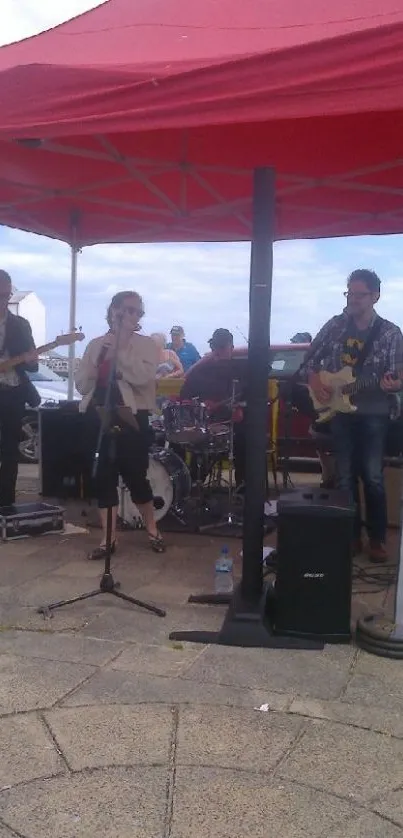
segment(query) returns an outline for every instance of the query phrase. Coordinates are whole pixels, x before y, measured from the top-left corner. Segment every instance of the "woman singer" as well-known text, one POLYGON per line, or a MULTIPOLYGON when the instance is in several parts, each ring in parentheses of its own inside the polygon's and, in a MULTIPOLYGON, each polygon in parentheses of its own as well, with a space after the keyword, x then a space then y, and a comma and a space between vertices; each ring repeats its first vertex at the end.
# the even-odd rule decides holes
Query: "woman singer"
POLYGON ((89 559, 105 559, 106 543, 107 509, 112 507, 112 553, 116 548, 116 522, 118 506, 118 494, 117 489, 120 475, 142 516, 152 550, 158 553, 165 552, 164 541, 156 526, 152 491, 147 476, 151 438, 149 423, 149 413, 155 411, 155 387, 158 353, 155 342, 149 337, 137 334, 140 328, 139 323, 144 314, 143 300, 138 293, 124 290, 113 297, 107 311, 108 332, 88 343, 75 377, 76 387, 83 397, 80 406, 80 411, 89 411, 96 419, 96 425, 101 426, 97 408, 104 407, 112 363, 116 357, 116 372, 111 387, 112 425, 119 428, 113 435, 115 443, 111 446, 111 435, 109 431, 104 435, 100 448, 96 479, 96 496, 100 510, 103 535, 102 544, 89 554, 89 559), (118 408, 129 408, 134 419, 126 415, 118 408))

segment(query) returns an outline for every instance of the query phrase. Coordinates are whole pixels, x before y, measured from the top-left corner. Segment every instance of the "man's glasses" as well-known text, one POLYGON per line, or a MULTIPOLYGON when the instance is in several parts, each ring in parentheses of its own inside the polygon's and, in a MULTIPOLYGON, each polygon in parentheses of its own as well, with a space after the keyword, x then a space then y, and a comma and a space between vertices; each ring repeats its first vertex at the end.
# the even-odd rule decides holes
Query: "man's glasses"
POLYGON ((357 292, 345 291, 344 293, 343 291, 343 296, 348 299, 362 299, 369 295, 370 297, 371 293, 372 292, 357 292))

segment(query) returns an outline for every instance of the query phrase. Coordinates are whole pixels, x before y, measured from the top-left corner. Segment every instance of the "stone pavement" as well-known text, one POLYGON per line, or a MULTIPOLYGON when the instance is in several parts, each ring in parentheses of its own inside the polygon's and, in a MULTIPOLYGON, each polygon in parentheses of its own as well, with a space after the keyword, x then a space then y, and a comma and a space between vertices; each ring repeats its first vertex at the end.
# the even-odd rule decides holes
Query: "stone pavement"
MULTIPOLYGON (((122 534, 113 570, 124 591, 167 608, 164 620, 105 595, 62 609, 46 620, 35 612, 38 605, 97 587, 101 567, 84 559, 85 553, 96 541, 96 532, 88 536, 50 536, 0 545, 0 838, 96 838, 367 838, 403 838, 403 663, 372 657, 350 646, 327 646, 323 652, 235 649, 169 643, 168 634, 172 628, 219 628, 224 609, 186 604, 189 593, 211 589, 213 563, 221 544, 207 537, 168 536, 169 550, 163 557, 149 553, 143 533, 122 534)), ((391 604, 391 592, 368 593, 362 583, 354 604, 356 614, 391 604)))

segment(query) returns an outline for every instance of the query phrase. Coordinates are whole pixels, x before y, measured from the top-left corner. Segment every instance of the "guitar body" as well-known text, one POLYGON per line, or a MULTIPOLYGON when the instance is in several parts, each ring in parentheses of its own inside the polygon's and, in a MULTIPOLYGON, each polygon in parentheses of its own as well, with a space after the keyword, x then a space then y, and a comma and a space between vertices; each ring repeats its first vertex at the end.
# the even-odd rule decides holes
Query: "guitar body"
POLYGON ((336 373, 332 373, 325 371, 320 371, 320 378, 324 385, 332 389, 332 393, 331 397, 327 403, 319 402, 308 385, 310 396, 314 407, 318 414, 317 423, 328 422, 336 413, 353 413, 357 410, 356 406, 351 403, 349 395, 342 392, 344 387, 353 383, 355 381, 351 367, 346 366, 336 373))

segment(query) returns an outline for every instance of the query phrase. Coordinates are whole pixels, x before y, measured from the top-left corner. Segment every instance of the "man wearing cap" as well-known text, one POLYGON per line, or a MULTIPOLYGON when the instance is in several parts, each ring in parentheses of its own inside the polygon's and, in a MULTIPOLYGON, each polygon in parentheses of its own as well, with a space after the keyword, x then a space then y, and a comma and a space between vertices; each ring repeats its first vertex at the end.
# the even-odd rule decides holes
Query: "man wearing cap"
POLYGON ((216 403, 228 400, 232 393, 232 382, 234 377, 232 365, 228 363, 232 359, 233 347, 233 336, 229 330, 221 328, 216 330, 209 341, 211 352, 206 355, 188 371, 180 394, 182 399, 197 397, 205 401, 216 403))
POLYGON ((173 326, 171 330, 171 343, 168 344, 167 349, 172 350, 176 353, 180 360, 185 373, 195 364, 200 360, 200 355, 195 346, 191 343, 185 340, 185 335, 183 327, 179 326, 173 326))
MULTIPOLYGON (((206 355, 190 369, 186 376, 180 395, 183 400, 198 398, 207 403, 211 417, 215 422, 226 421, 231 417, 231 412, 227 403, 232 397, 234 379, 236 381, 235 392, 235 398, 239 401, 244 388, 239 370, 240 364, 233 359, 233 336, 228 329, 221 328, 215 330, 209 342, 212 351, 206 355)), ((235 482, 237 487, 243 485, 245 474, 245 430, 242 411, 234 427, 235 482)), ((242 369, 245 364, 241 362, 242 369)))

